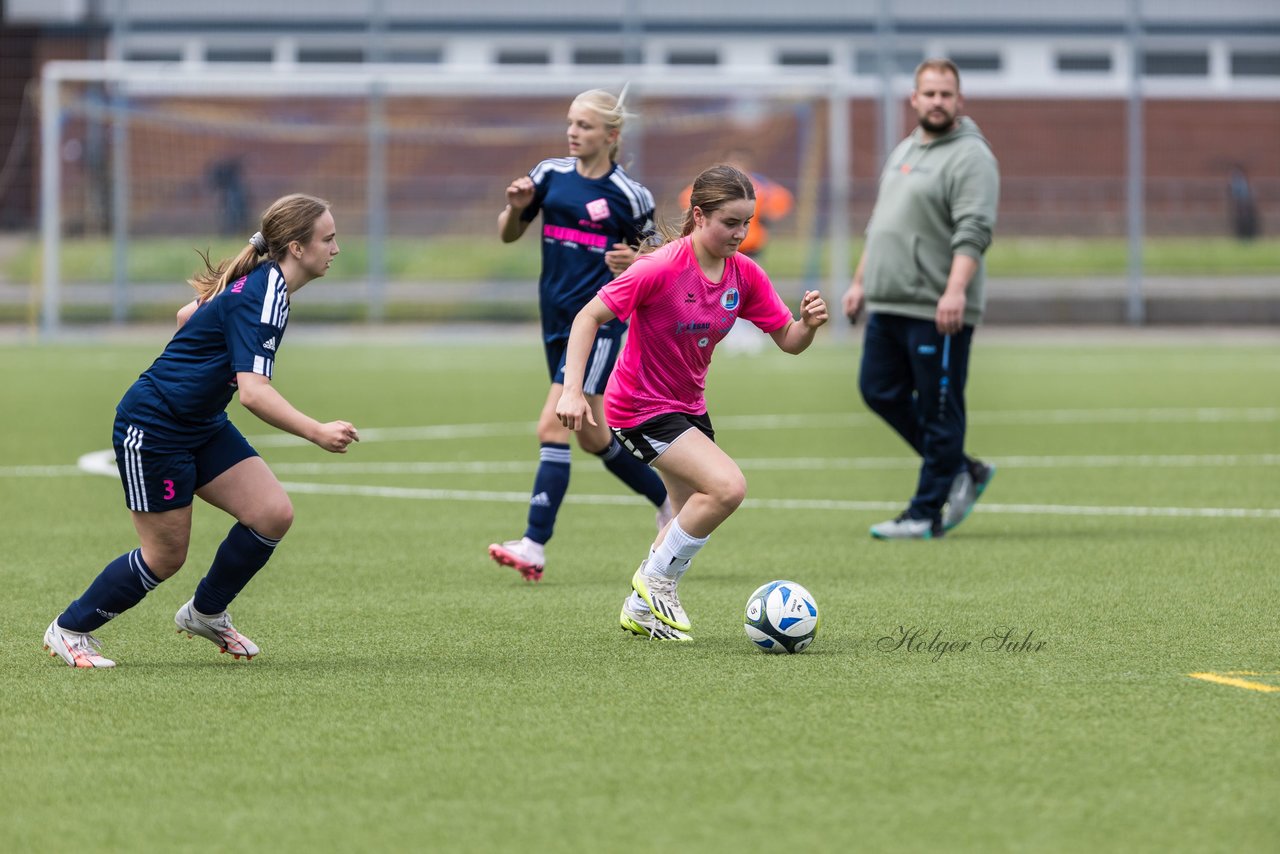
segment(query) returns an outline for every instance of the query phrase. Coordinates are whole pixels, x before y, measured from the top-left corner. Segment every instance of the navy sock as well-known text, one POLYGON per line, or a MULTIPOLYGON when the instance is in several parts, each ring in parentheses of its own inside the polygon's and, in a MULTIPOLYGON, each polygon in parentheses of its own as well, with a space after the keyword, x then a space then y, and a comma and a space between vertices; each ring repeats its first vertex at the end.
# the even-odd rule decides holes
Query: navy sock
POLYGON ((143 560, 140 549, 136 549, 117 558, 108 564, 80 597, 69 605, 65 612, 58 618, 57 625, 69 631, 83 633, 93 631, 138 603, 160 583, 143 560))
POLYGON ((206 576, 199 582, 194 597, 193 606, 197 612, 207 615, 221 614, 236 596, 268 561, 280 540, 267 538, 237 521, 217 550, 214 560, 206 576))
POLYGON ((644 496, 659 508, 667 498, 667 490, 659 475, 647 465, 625 450, 615 436, 608 448, 598 455, 606 468, 634 491, 644 496))
POLYGON ((557 515, 568 488, 570 477, 570 445, 558 443, 542 443, 540 450, 540 461, 531 496, 525 536, 534 541, 545 544, 552 536, 557 515))

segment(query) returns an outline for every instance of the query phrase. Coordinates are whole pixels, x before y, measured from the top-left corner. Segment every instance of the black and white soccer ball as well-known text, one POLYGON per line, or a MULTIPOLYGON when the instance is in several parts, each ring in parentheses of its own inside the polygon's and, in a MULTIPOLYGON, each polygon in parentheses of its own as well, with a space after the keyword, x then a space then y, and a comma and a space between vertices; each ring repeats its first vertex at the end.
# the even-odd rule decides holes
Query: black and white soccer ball
POLYGON ((806 588, 794 582, 778 579, 763 585, 752 593, 746 604, 744 628, 749 639, 759 648, 770 653, 799 653, 808 648, 814 639, 821 623, 820 615, 815 599, 806 588))

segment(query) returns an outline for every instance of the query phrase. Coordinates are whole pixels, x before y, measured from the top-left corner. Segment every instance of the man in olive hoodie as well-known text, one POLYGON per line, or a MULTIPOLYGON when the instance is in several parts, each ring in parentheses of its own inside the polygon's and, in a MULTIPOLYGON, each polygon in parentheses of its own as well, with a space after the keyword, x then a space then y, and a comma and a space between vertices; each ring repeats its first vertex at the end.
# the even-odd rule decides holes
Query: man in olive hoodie
POLYGON ((998 164, 973 120, 960 116, 959 69, 948 59, 928 59, 917 68, 910 102, 918 118, 918 128, 892 151, 881 177, 878 196, 867 230, 865 248, 842 306, 852 323, 865 304, 869 312, 858 385, 864 399, 922 458, 916 493, 905 511, 894 519, 872 526, 871 535, 880 539, 924 539, 938 537, 963 521, 994 475, 995 467, 966 456, 964 449, 966 418, 964 396, 971 339, 985 306, 983 255, 992 240, 999 188, 998 164))

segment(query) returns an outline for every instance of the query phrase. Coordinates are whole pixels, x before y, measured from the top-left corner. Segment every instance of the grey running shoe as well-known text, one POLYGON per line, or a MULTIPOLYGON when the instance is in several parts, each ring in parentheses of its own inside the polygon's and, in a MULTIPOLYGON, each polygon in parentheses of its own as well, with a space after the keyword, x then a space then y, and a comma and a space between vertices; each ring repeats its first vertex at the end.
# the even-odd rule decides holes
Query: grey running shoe
POLYGON ((100 655, 101 644, 92 634, 73 632, 59 627, 55 618, 48 627, 44 636, 44 649, 48 650, 51 657, 60 656, 70 667, 83 669, 98 668, 111 668, 115 666, 115 662, 100 655))
POLYGON ((221 653, 230 653, 237 660, 242 657, 251 659, 260 652, 257 645, 237 631, 232 624, 228 613, 224 611, 220 615, 209 616, 201 614, 194 609, 192 600, 182 606, 175 615, 175 623, 179 633, 186 632, 189 638, 199 635, 215 643, 219 648, 221 653))
POLYGON ((906 511, 894 519, 874 525, 870 529, 871 536, 877 539, 887 540, 910 539, 930 539, 942 536, 944 532, 940 523, 925 519, 916 519, 909 517, 906 511))
POLYGON ((944 531, 950 531, 964 521, 969 515, 996 473, 996 467, 976 460, 956 477, 951 486, 947 501, 943 508, 942 527, 944 531))
POLYGON ((642 611, 632 608, 632 597, 628 595, 622 606, 619 620, 621 628, 636 635, 659 641, 691 642, 693 638, 688 634, 673 628, 655 618, 651 610, 642 611))
POLYGON ((677 580, 663 575, 648 575, 644 573, 643 563, 633 576, 632 587, 650 608, 656 618, 672 628, 686 633, 691 627, 688 615, 682 607, 676 590, 677 580))

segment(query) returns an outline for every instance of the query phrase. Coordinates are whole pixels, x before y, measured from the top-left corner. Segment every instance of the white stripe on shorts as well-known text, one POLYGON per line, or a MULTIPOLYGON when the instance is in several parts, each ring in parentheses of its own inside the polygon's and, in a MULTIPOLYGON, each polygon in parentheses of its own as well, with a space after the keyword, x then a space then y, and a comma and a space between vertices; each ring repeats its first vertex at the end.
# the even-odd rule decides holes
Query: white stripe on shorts
POLYGON ((601 338, 596 341, 595 350, 589 364, 589 368, 584 386, 584 394, 600 394, 604 391, 600 386, 605 368, 612 350, 614 339, 610 338, 601 338))
POLYGON ((149 509, 144 479, 141 454, 145 432, 133 426, 128 426, 126 433, 126 438, 124 442, 125 456, 125 470, 130 509, 148 513, 149 509))

